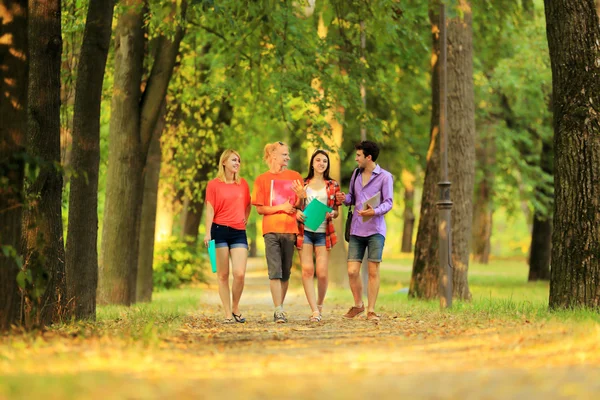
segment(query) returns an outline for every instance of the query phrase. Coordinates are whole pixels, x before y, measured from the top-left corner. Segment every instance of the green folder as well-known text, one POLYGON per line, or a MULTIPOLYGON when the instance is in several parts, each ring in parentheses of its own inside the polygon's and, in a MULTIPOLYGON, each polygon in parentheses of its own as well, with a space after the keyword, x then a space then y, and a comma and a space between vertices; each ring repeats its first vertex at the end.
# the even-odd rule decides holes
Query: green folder
POLYGON ((318 200, 314 198, 305 208, 303 212, 305 217, 304 225, 314 232, 317 229, 325 219, 328 212, 332 212, 332 209, 327 206, 318 200))
POLYGON ((211 267, 212 273, 216 273, 217 269, 216 262, 216 254, 215 241, 214 239, 209 241, 208 246, 208 251, 211 267))

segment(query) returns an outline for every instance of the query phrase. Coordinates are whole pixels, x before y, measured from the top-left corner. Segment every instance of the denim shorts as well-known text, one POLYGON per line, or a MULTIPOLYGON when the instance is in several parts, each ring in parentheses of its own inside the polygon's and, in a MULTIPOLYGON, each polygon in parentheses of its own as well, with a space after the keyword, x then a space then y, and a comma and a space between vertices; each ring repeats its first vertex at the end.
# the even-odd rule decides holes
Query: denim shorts
POLYGON ((322 233, 307 231, 306 229, 304 232, 304 237, 303 244, 313 245, 315 247, 326 246, 326 235, 323 231, 322 233))
POLYGON ((213 223, 211 227, 211 238, 215 240, 215 247, 218 248, 222 247, 237 248, 244 248, 248 249, 248 243, 246 234, 246 230, 241 230, 235 229, 225 225, 221 225, 213 223))
POLYGON ((279 279, 285 282, 290 279, 293 257, 295 250, 296 234, 274 233, 263 234, 265 245, 265 251, 268 269, 268 273, 269 279, 279 279))
POLYGON ((362 262, 366 250, 368 247, 368 261, 381 263, 382 259, 383 248, 385 243, 385 237, 380 234, 376 234, 365 237, 350 235, 350 238, 348 248, 348 261, 362 262))

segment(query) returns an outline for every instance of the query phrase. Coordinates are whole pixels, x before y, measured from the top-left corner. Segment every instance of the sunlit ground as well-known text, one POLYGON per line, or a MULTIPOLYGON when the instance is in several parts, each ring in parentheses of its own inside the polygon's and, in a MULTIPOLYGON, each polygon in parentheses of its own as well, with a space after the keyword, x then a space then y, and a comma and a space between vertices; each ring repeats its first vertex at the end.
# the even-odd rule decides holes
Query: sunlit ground
POLYGON ((390 260, 384 267, 379 309, 384 318, 378 326, 363 320, 347 321, 340 318, 350 304, 349 290, 330 289, 322 323, 308 323, 309 310, 301 288, 294 285, 286 300, 290 323, 282 325, 273 324, 270 297, 264 270, 254 269, 248 273, 243 310, 249 323, 223 326, 215 286, 158 293, 151 305, 138 305, 132 308, 104 307, 99 310, 99 322, 94 324, 66 324, 42 333, 11 335, 0 340, 0 398, 88 399, 225 398, 395 398, 402 396, 417 398, 596 398, 600 393, 600 326, 597 314, 586 312, 550 314, 546 309, 548 284, 525 284, 526 268, 523 263, 498 261, 489 266, 473 266, 471 272, 472 303, 456 302, 452 311, 441 311, 437 302, 409 301, 404 290, 410 277, 410 261, 390 260))

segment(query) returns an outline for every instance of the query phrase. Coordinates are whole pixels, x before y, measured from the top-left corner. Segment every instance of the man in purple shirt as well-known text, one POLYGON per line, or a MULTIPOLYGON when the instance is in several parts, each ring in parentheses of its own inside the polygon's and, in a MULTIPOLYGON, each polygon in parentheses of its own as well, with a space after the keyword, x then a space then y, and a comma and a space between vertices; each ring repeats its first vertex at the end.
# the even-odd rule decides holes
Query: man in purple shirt
POLYGON ((393 201, 393 175, 376 164, 379 153, 379 148, 377 144, 371 141, 363 141, 355 145, 356 155, 355 160, 358 165, 358 173, 353 173, 349 194, 341 193, 336 194, 337 200, 348 206, 354 204, 354 209, 350 234, 347 265, 350 285, 355 304, 343 317, 351 319, 365 312, 365 308, 362 298, 362 283, 360 275, 361 262, 368 248, 368 287, 367 320, 378 322, 380 318, 375 312, 375 305, 380 285, 379 266, 381 262, 386 232, 386 224, 383 216, 392 209, 393 201), (379 194, 380 204, 374 208, 369 204, 363 204, 377 194, 379 194))

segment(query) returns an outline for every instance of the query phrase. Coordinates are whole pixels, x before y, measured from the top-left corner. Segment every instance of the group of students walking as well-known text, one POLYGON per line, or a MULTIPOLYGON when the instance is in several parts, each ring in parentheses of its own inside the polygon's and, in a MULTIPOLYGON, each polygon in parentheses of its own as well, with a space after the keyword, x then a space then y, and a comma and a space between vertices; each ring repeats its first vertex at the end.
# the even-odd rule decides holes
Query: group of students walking
POLYGON ((286 323, 288 318, 283 306, 289 284, 294 252, 298 250, 302 266, 302 283, 311 310, 310 321, 318 323, 321 319, 328 283, 329 252, 338 241, 332 220, 339 216, 340 205, 355 206, 349 238, 347 266, 350 286, 354 299, 354 304, 343 317, 352 319, 366 312, 362 297, 361 264, 366 251, 368 262, 367 320, 379 321, 380 317, 374 312, 379 288, 379 270, 386 234, 385 214, 391 210, 393 202, 393 176, 376 163, 379 153, 379 146, 373 141, 362 141, 355 146, 357 169, 353 172, 348 193, 342 192, 339 183, 329 177, 330 163, 328 152, 316 149, 311 158, 308 175, 304 179, 298 172, 287 169, 290 158, 289 147, 283 142, 268 143, 264 149, 264 158, 269 170, 256 178, 251 196, 248 184, 239 174, 241 162, 240 153, 230 149, 222 153, 216 178, 208 183, 206 191, 206 225, 205 246, 211 240, 215 240, 218 283, 224 314, 223 323, 243 323, 247 321, 238 308, 243 291, 248 251, 246 224, 253 205, 263 218, 262 227, 270 287, 274 308, 274 323, 286 323), (305 226, 305 209, 312 201, 318 201, 329 207, 324 219, 317 228, 305 226), (277 187, 287 187, 293 195, 282 201, 275 200, 277 187), (230 258, 234 283, 229 288, 230 258), (314 286, 315 270, 317 278, 317 292, 314 286))

